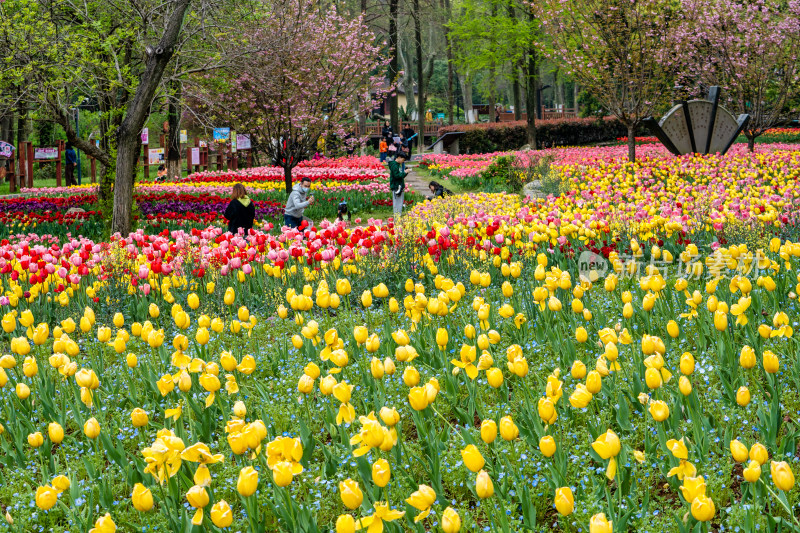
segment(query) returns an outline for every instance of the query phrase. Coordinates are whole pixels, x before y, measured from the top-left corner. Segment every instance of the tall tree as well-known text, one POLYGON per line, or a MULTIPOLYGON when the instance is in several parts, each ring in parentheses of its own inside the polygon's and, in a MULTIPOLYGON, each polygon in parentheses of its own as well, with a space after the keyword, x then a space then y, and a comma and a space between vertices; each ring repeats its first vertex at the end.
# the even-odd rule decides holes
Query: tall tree
POLYGON ((666 98, 667 73, 660 59, 662 53, 669 45, 676 14, 676 5, 670 0, 578 0, 567 3, 561 0, 545 0, 537 4, 537 14, 553 48, 546 51, 553 60, 565 66, 570 75, 597 98, 609 112, 620 120, 628 129, 628 158, 635 161, 635 130, 643 119, 651 115, 666 98))
MULTIPOLYGON (((398 4, 399 0, 389 0, 390 11, 389 22, 389 57, 390 59, 388 71, 389 85, 394 86, 398 81, 398 46, 399 42, 398 35, 398 4)), ((391 125, 394 131, 399 131, 399 120, 397 92, 394 89, 390 94, 389 100, 391 125)))
MULTIPOLYGON (((153 99, 163 89, 168 77, 180 78, 190 72, 209 70, 220 62, 212 47, 203 47, 205 43, 220 35, 230 39, 221 29, 219 21, 210 17, 219 13, 229 16, 228 6, 235 6, 245 14, 244 3, 225 0, 125 0, 118 2, 91 0, 77 3, 58 0, 17 0, 2 5, 8 16, 0 16, 0 35, 9 42, 11 63, 0 84, 27 79, 24 97, 30 107, 36 108, 40 117, 61 125, 67 137, 77 148, 98 160, 101 166, 100 201, 105 214, 112 213, 112 231, 130 232, 133 195, 133 184, 140 151, 140 131, 148 117, 153 99), (85 135, 79 135, 74 125, 74 109, 86 99, 96 102, 100 110, 99 146, 85 135), (173 69, 166 75, 167 67, 185 47, 189 48, 183 56, 192 58, 179 70, 173 69), (191 31, 185 32, 185 20, 189 21, 191 31)), ((9 48, 0 47, 0 56, 9 48)))
POLYGON ((203 102, 207 114, 256 135, 273 163, 283 168, 287 193, 292 189, 292 170, 316 145, 318 138, 325 133, 332 133, 340 139, 354 143, 359 140, 352 135, 353 109, 362 114, 373 108, 377 99, 382 98, 383 77, 375 74, 385 68, 386 62, 381 59, 379 47, 374 44, 374 35, 364 26, 361 17, 348 21, 332 7, 323 8, 314 0, 277 0, 272 5, 269 15, 255 26, 242 28, 248 42, 255 43, 261 52, 242 57, 238 64, 214 79, 199 78, 193 88, 196 100, 203 102))
POLYGON ((760 0, 755 2, 740 0, 684 0, 682 17, 676 41, 681 45, 680 53, 669 55, 680 71, 679 83, 697 92, 713 85, 721 85, 726 104, 739 113, 748 113, 752 117, 744 131, 751 152, 756 138, 775 125, 797 116, 797 109, 792 106, 800 95, 800 65, 797 56, 800 45, 800 1, 760 0))

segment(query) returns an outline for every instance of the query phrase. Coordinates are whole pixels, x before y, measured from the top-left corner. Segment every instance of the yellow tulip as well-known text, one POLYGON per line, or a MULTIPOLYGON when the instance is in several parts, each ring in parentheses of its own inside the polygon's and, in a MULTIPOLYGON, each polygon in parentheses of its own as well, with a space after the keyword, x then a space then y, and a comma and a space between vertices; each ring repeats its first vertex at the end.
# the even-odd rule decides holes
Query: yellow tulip
POLYGON ((776 462, 772 460, 770 471, 771 477, 776 487, 781 490, 787 492, 793 488, 795 483, 795 478, 791 469, 785 461, 776 462))
POLYGON ((547 435, 540 438, 539 443, 539 448, 542 454, 546 457, 552 457, 555 453, 557 448, 555 440, 552 436, 547 435))
POLYGON ((224 500, 220 500, 211 507, 210 516, 213 524, 219 528, 227 528, 233 523, 233 514, 230 505, 224 500))
POLYGON ((37 448, 41 446, 44 442, 44 438, 41 432, 36 432, 28 435, 27 440, 28 444, 33 448, 37 448))
POLYGON ((763 361, 763 365, 765 372, 773 374, 778 372, 780 367, 780 363, 778 358, 775 353, 769 350, 765 350, 762 357, 763 361))
POLYGON ((341 498, 343 503, 348 509, 353 510, 361 506, 363 499, 363 494, 357 482, 349 478, 338 483, 341 498))
POLYGON ((599 513, 592 516, 590 520, 589 527, 589 533, 613 533, 613 522, 608 520, 607 519, 605 513, 599 513))
POLYGON ((493 483, 489 475, 484 470, 480 470, 477 476, 476 481, 476 493, 480 499, 485 499, 490 497, 494 494, 494 490, 493 483))
POLYGON ((762 470, 760 464, 756 461, 750 461, 747 467, 743 469, 743 476, 745 480, 751 483, 757 482, 760 478, 762 470))
POLYGON ((705 495, 706 487, 704 476, 692 477, 686 476, 683 481, 683 484, 680 488, 683 496, 686 501, 690 503, 693 502, 696 497, 700 495, 705 495))
POLYGON ((227 287, 223 298, 225 305, 230 306, 232 305, 235 299, 235 292, 232 287, 227 287))
POLYGON ((246 466, 240 470, 240 471, 237 483, 237 491, 244 497, 248 497, 256 492, 258 484, 258 472, 251 466, 246 466))
POLYGON ((758 462, 762 465, 766 464, 769 459, 769 453, 764 445, 759 443, 755 443, 750 449, 749 454, 749 458, 758 462))
POLYGON ((460 529, 461 525, 461 519, 457 512, 451 507, 447 507, 442 514, 442 528, 445 533, 458 533, 460 529))
POLYGON ((473 472, 478 472, 485 466, 485 460, 475 445, 470 444, 464 448, 461 452, 462 459, 466 467, 473 472))
POLYGON ((90 439, 94 439, 98 437, 100 433, 100 426, 97 420, 93 417, 86 421, 83 427, 84 434, 90 439))
POLYGON ((355 533, 355 520, 352 515, 348 514, 343 514, 338 517, 336 523, 336 533, 355 533))
POLYGON ((485 443, 490 444, 496 439, 498 430, 497 425, 495 421, 490 419, 482 421, 480 429, 481 438, 485 443))
POLYGON ((657 422, 661 422, 667 419, 670 413, 668 405, 663 401, 657 400, 651 402, 649 408, 650 413, 657 422))
POLYGON ((571 489, 568 487, 561 487, 556 490, 554 500, 555 506, 558 512, 563 516, 569 516, 574 510, 574 498, 571 489))
POLYGON ((38 508, 47 511, 56 505, 58 493, 52 486, 38 486, 35 496, 35 502, 38 508))
POLYGON ((606 460, 616 456, 620 453, 621 445, 619 438, 614 431, 610 430, 601 435, 592 443, 592 447, 597 454, 603 459, 606 460))
POLYGON ((414 387, 418 384, 420 380, 420 376, 418 372, 415 367, 411 366, 407 366, 403 373, 403 380, 406 386, 410 387, 414 387))
POLYGON ((730 449, 733 459, 737 462, 742 463, 748 460, 748 450, 746 446, 738 440, 732 440, 730 443, 730 449))
POLYGON ((500 435, 504 440, 509 441, 516 439, 519 435, 519 430, 518 428, 510 416, 506 416, 501 418, 500 425, 500 435))
POLYGON ((741 386, 736 393, 736 400, 739 405, 743 407, 747 406, 751 399, 751 395, 749 389, 745 386, 741 386))
POLYGON ((140 512, 149 512, 153 507, 154 503, 152 494, 150 490, 140 483, 136 483, 133 488, 133 492, 131 497, 134 508, 140 512))
POLYGON ((272 468, 273 479, 276 485, 280 487, 285 487, 292 483, 293 475, 293 466, 291 462, 285 461, 279 461, 272 468))
POLYGON ((48 436, 51 441, 55 444, 60 444, 63 440, 64 436, 64 432, 63 428, 58 422, 53 422, 48 425, 48 436))
POLYGON ((714 517, 716 510, 712 499, 703 494, 698 496, 692 501, 691 508, 691 514, 697 521, 704 522, 710 521, 714 517))
POLYGON ((376 461, 372 466, 372 479, 376 486, 383 488, 388 484, 391 476, 391 472, 389 464, 386 460, 381 458, 376 461))

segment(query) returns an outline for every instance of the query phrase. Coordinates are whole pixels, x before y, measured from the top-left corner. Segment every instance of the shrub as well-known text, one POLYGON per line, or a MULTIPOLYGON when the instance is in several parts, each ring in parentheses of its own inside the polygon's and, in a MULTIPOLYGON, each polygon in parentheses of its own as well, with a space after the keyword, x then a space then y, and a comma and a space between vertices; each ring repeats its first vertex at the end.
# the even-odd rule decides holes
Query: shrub
MULTIPOLYGON (((599 119, 595 118, 585 118, 581 119, 536 120, 537 140, 538 149, 559 146, 573 146, 604 142, 613 142, 618 138, 627 135, 627 128, 614 118, 599 119)), ((489 123, 447 126, 439 129, 439 136, 449 132, 465 132, 459 140, 460 153, 482 153, 515 150, 527 144, 527 124, 524 120, 513 122, 489 123)))

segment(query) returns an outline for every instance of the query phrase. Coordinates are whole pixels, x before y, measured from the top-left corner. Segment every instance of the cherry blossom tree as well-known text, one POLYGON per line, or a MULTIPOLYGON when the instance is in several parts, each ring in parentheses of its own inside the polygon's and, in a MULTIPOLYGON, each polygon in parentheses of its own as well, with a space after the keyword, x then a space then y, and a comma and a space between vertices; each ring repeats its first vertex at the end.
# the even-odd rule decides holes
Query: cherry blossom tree
POLYGON ((678 26, 676 42, 681 46, 672 56, 680 73, 678 83, 701 95, 708 86, 717 85, 722 86, 724 103, 733 111, 750 114, 751 118, 744 132, 752 152, 755 139, 772 126, 797 116, 797 109, 791 108, 800 94, 800 63, 796 57, 800 46, 800 0, 683 0, 681 22, 678 26))
POLYGON ((667 79, 669 74, 661 61, 662 51, 670 47, 676 5, 669 0, 542 0, 533 4, 548 40, 542 51, 557 64, 561 64, 573 79, 593 94, 608 112, 618 118, 628 128, 628 157, 632 162, 635 158, 635 131, 638 125, 669 99, 667 79))
POLYGON ((359 115, 373 109, 382 95, 383 73, 387 63, 380 55, 380 49, 373 33, 368 30, 361 17, 349 20, 339 14, 333 5, 322 6, 316 0, 279 0, 268 7, 270 13, 255 27, 243 28, 249 43, 260 51, 250 55, 221 77, 205 78, 195 90, 194 100, 202 102, 209 119, 255 136, 259 146, 284 172, 287 193, 292 188, 292 170, 304 155, 313 150, 320 136, 333 134, 349 143, 359 143, 354 131, 359 115))

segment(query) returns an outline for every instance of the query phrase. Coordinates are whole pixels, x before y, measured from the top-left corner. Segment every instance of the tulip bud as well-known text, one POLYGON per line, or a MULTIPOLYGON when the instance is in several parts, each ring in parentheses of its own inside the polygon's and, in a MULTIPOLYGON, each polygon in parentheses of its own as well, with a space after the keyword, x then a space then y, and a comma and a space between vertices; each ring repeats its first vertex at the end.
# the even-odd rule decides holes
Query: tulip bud
POLYGON ((63 441, 64 435, 64 431, 62 426, 56 422, 53 422, 48 425, 48 435, 50 440, 55 444, 59 444, 63 441))
POLYGON ((743 476, 745 480, 751 483, 757 482, 760 478, 762 470, 760 464, 756 461, 750 461, 747 467, 743 469, 743 476))
POLYGON ((386 460, 381 458, 374 463, 372 467, 372 479, 376 486, 383 488, 388 484, 391 476, 391 472, 389 464, 386 460))
POLYGON ((490 419, 482 421, 480 429, 481 438, 485 443, 490 444, 496 439, 498 430, 497 425, 495 421, 490 419))
POLYGON ((258 485, 258 472, 251 466, 246 466, 240 470, 239 477, 237 483, 237 491, 244 497, 248 497, 255 493, 258 485))
POLYGON ((355 533, 355 520, 352 515, 348 514, 343 514, 338 517, 336 523, 336 533, 355 533))
POLYGON ((553 437, 548 435, 549 436, 543 436, 539 441, 539 448, 542 454, 546 457, 552 457, 555 453, 557 448, 555 440, 553 437))
POLYGON ((604 513, 599 513, 592 516, 590 520, 589 527, 589 533, 613 533, 613 522, 609 521, 604 513))
POLYGON ((519 435, 519 430, 514 422, 510 416, 505 417, 501 418, 500 425, 500 432, 501 436, 504 440, 509 441, 516 439, 519 435))
POLYGON ((88 438, 93 439, 97 438, 100 433, 100 426, 97 420, 93 417, 86 421, 83 428, 84 433, 88 438))
POLYGON ((154 503, 152 494, 150 490, 140 483, 136 483, 134 487, 131 499, 132 499, 132 503, 135 509, 140 512, 149 512, 153 507, 154 503))
POLYGON ((751 448, 749 452, 749 459, 757 461, 763 466, 769 459, 769 453, 763 444, 756 442, 751 448))
POLYGON ((786 492, 790 491, 794 486, 795 482, 795 478, 791 469, 785 461, 778 462, 772 461, 771 464, 770 474, 774 484, 779 489, 786 492))
POLYGON ((741 386, 736 393, 736 400, 739 405, 743 407, 747 406, 751 399, 751 395, 749 389, 745 386, 741 386))
POLYGON ((702 494, 694 499, 691 505, 691 515, 697 520, 701 522, 707 522, 713 518, 716 510, 712 499, 702 494))
POLYGON ((485 499, 490 497, 494 494, 494 490, 493 483, 487 472, 481 469, 477 476, 476 481, 476 493, 480 499, 485 499))
POLYGON ((131 413, 131 420, 134 427, 142 427, 148 424, 149 419, 147 414, 142 408, 136 407, 131 413))
POLYGON ((464 448, 461 452, 462 459, 466 467, 473 472, 477 472, 481 470, 485 464, 485 461, 478 449, 474 445, 470 444, 464 448))
POLYGON ((566 516, 572 513, 574 509, 574 498, 571 489, 568 487, 561 487, 556 490, 554 500, 555 506, 557 510, 562 516, 566 516))
POLYGON ((444 511, 442 515, 442 528, 445 533, 458 533, 460 529, 461 525, 461 519, 457 512, 451 507, 447 507, 444 511))
POLYGON ((344 505, 351 510, 357 509, 361 504, 363 500, 363 494, 357 482, 349 478, 339 483, 340 496, 344 505))

